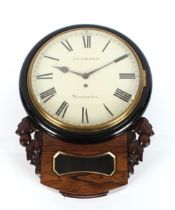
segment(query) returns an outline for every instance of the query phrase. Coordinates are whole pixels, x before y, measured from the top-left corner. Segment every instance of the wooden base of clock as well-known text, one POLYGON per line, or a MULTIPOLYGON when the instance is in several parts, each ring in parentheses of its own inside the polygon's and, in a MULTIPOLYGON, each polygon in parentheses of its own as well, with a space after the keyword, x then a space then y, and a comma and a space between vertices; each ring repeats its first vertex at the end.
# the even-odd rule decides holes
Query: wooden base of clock
POLYGON ((104 194, 109 190, 127 184, 128 178, 127 155, 127 136, 123 135, 112 140, 103 143, 95 144, 87 144, 83 145, 79 144, 74 144, 62 141, 44 133, 42 138, 43 142, 42 147, 41 170, 41 183, 59 190, 64 193, 64 195, 76 196, 91 197, 104 194), (54 172, 52 167, 53 163, 53 157, 59 150, 65 153, 80 157, 95 157, 102 154, 109 152, 116 156, 116 169, 112 175, 113 176, 109 176, 96 173, 89 173, 83 172, 71 173, 64 175, 59 176, 54 172))
POLYGON ((20 137, 20 143, 26 147, 27 159, 32 164, 36 166, 35 170, 36 174, 40 174, 41 183, 58 190, 65 196, 88 198, 102 196, 106 195, 109 190, 122 186, 127 184, 129 175, 134 173, 134 166, 138 164, 143 158, 144 147, 148 146, 150 142, 150 137, 154 134, 151 126, 146 118, 140 118, 136 124, 125 133, 112 139, 111 140, 96 144, 75 144, 63 141, 48 134, 38 127, 34 123, 28 116, 20 123, 16 132, 20 137), (92 166, 94 164, 98 165, 96 173, 92 166), (109 170, 104 168, 104 163, 109 164, 109 170), (58 164, 58 170, 56 167, 54 164, 58 164), (68 164, 73 160, 72 165, 68 164), (34 133, 34 138, 32 138, 32 133, 34 133), (88 165, 87 170, 84 165, 88 165), (59 155, 59 159, 55 159, 58 157, 59 155))

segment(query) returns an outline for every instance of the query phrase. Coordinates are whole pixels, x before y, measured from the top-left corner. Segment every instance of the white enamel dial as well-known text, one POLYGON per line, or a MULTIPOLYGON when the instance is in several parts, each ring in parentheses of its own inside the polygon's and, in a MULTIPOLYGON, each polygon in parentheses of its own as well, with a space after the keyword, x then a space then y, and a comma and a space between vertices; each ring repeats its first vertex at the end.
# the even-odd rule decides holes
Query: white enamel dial
POLYGON ((38 110, 50 121, 54 124, 73 130, 94 129, 92 128, 102 129, 122 120, 124 115, 129 111, 131 111, 138 102, 141 80, 141 72, 138 60, 135 53, 127 43, 117 36, 104 30, 93 28, 78 28, 69 30, 55 36, 46 42, 39 50, 35 56, 30 67, 30 72, 28 77, 29 91, 35 105, 38 110))

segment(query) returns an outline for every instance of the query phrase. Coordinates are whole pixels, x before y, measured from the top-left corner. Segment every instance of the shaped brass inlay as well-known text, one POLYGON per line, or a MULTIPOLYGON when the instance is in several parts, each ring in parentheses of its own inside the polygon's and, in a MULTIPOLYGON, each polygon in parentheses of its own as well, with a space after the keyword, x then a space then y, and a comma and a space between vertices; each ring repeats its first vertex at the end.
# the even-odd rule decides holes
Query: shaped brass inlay
POLYGON ((113 153, 109 152, 104 153, 102 154, 91 156, 81 156, 69 154, 61 151, 58 151, 53 157, 53 172, 59 176, 66 175, 74 173, 90 173, 101 174, 107 176, 112 176, 116 171, 116 157, 113 153))

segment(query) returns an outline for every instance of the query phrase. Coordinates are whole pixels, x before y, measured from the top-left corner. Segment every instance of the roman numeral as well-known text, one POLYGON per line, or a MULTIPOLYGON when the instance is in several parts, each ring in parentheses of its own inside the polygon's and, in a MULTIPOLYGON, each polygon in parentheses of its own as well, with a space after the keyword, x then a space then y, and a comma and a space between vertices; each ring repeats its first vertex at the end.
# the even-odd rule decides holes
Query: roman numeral
POLYGON ((103 53, 109 44, 110 42, 110 41, 108 41, 102 50, 103 53))
POLYGON ((53 60, 59 61, 59 59, 57 58, 52 57, 48 56, 43 56, 46 58, 53 60))
POLYGON ((105 104, 103 104, 105 108, 112 117, 113 115, 113 114, 105 104))
POLYGON ((56 114, 58 117, 60 114, 63 119, 64 117, 66 112, 69 106, 69 105, 65 100, 60 106, 56 112, 56 114), (62 114, 63 115, 61 115, 61 114, 62 114))
POLYGON ((85 49, 86 48, 91 48, 91 36, 89 35, 84 36, 86 35, 81 36, 83 37, 83 41, 85 49))
POLYGON ((88 114, 87 108, 83 107, 82 108, 82 123, 89 123, 88 114))
POLYGON ((55 87, 51 88, 39 94, 41 99, 45 101, 43 102, 45 103, 49 100, 54 96, 55 96, 56 92, 55 88, 53 88, 55 87))
POLYGON ((73 49, 67 39, 63 41, 61 41, 61 43, 69 52, 73 51, 73 49))
POLYGON ((119 76, 120 79, 135 79, 135 73, 120 73, 119 76))
POLYGON ((39 79, 53 79, 53 73, 49 73, 47 74, 37 75, 36 78, 39 79))
POLYGON ((131 100, 132 95, 118 88, 117 89, 114 94, 114 96, 115 96, 121 99, 126 102, 129 102, 130 98, 131 100))

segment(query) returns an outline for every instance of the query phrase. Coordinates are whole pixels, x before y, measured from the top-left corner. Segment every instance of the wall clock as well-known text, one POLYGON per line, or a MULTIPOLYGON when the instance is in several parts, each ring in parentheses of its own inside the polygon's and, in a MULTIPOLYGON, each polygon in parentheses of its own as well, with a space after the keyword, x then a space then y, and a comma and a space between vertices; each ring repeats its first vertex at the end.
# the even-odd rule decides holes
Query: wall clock
POLYGON ((28 116, 22 120, 18 127, 17 132, 20 136, 20 141, 22 145, 26 147, 27 157, 36 167, 36 173, 41 173, 41 183, 59 190, 64 195, 76 197, 92 197, 104 195, 111 189, 127 184, 128 180, 128 174, 133 172, 133 168, 138 162, 142 160, 143 148, 149 144, 151 135, 153 135, 152 127, 149 123, 147 119, 142 116, 149 102, 152 88, 152 83, 151 72, 147 60, 139 48, 128 38, 124 35, 112 29, 106 27, 94 25, 74 25, 56 31, 48 35, 35 45, 26 58, 22 67, 19 84, 21 99, 28 116))

